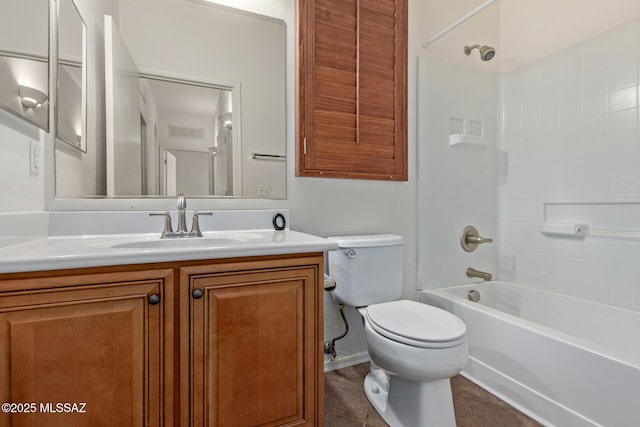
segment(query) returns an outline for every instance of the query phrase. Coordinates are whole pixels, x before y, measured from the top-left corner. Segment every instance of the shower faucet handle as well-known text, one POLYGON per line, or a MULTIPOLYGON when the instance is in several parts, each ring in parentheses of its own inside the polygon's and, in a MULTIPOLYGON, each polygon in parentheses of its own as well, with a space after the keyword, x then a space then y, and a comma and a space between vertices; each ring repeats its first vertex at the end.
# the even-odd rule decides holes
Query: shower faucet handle
POLYGON ((494 239, 488 238, 479 237, 471 236, 467 236, 465 240, 466 240, 467 243, 474 243, 478 244, 487 243, 492 243, 494 239))
POLYGON ((460 239, 460 242, 463 249, 467 252, 471 252, 475 250, 478 246, 480 244, 493 242, 493 239, 481 237, 478 231, 474 226, 468 226, 463 229, 460 239))

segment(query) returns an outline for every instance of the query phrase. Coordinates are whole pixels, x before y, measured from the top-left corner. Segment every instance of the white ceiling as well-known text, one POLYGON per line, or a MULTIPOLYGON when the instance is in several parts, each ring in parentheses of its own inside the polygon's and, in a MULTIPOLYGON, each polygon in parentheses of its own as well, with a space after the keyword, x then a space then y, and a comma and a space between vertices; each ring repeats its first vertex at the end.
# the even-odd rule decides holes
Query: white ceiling
POLYGON ((554 53, 560 51, 627 23, 640 17, 640 0, 499 0, 501 17, 501 34, 500 41, 502 54, 501 58, 503 71, 520 67, 554 53))
POLYGON ((219 96, 221 90, 156 80, 144 79, 149 85, 153 93, 158 110, 173 111, 177 111, 189 114, 200 115, 213 115, 216 110, 219 96))
MULTIPOLYGON (((446 57, 448 61, 496 70, 499 61, 500 71, 504 72, 519 68, 613 29, 640 17, 640 0, 500 0, 483 11, 430 46, 427 50, 438 57, 446 57), (468 44, 485 44, 497 47, 496 59, 487 63, 483 63, 478 59, 476 51, 471 57, 464 56, 463 47, 468 44)), ((421 31, 425 41, 467 13, 484 3, 484 0, 426 0, 426 3, 415 9, 421 16, 419 20, 427 27, 421 31)))

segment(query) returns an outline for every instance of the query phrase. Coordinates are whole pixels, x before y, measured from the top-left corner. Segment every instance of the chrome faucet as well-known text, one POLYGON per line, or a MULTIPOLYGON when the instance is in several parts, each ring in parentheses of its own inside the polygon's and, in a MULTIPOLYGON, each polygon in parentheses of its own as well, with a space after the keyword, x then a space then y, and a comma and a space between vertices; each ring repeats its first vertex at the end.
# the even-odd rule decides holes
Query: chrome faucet
POLYGON ((492 279, 492 274, 490 273, 480 271, 473 268, 468 268, 466 271, 466 275, 471 278, 480 278, 484 280, 485 281, 491 281, 492 279))
POLYGON ((150 213, 151 216, 164 216, 164 227, 161 235, 161 239, 170 238, 186 238, 203 237, 199 224, 199 216, 204 215, 212 215, 212 212, 200 212, 194 211, 191 230, 187 231, 186 220, 186 206, 187 208, 186 196, 182 193, 180 193, 177 198, 178 220, 177 230, 174 232, 172 226, 171 215, 169 211, 162 213, 150 213))
MULTIPOLYGON (((178 218, 178 223, 176 232, 179 236, 188 233, 186 222, 186 210, 187 204, 185 195, 183 193, 179 193, 177 200, 178 218)), ((196 237, 194 236, 183 236, 186 237, 196 237)))

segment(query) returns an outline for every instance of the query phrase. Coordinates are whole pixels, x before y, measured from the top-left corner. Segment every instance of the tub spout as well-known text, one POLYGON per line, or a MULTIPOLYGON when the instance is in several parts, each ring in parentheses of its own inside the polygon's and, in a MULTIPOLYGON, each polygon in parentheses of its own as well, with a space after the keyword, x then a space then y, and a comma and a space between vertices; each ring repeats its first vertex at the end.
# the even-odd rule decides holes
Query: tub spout
POLYGON ((466 271, 467 276, 471 278, 480 278, 484 280, 485 281, 491 281, 492 279, 492 274, 490 273, 480 271, 473 268, 468 268, 466 271))

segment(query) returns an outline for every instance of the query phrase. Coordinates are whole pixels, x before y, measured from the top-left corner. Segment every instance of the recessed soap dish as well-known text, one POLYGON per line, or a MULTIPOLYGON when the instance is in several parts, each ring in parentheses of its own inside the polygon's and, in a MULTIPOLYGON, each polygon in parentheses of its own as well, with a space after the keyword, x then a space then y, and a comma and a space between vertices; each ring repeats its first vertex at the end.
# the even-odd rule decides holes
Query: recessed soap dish
POLYGON ((474 146, 485 147, 488 145, 487 138, 480 136, 476 136, 464 134, 454 134, 449 136, 449 145, 453 146, 461 144, 464 145, 470 145, 474 146))

